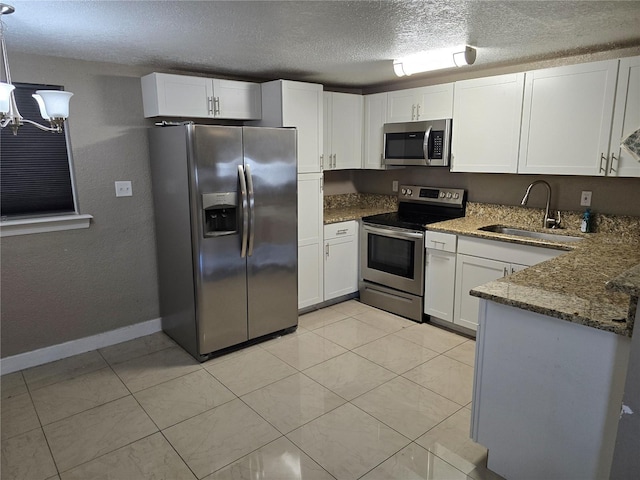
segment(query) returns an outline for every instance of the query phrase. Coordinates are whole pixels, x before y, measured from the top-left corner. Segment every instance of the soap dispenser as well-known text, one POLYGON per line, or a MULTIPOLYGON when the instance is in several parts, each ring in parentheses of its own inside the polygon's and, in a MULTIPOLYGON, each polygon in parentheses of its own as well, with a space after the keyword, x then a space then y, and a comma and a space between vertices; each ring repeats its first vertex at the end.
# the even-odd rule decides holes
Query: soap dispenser
POLYGON ((590 209, 585 209, 587 210, 583 213, 582 220, 580 230, 584 233, 589 233, 591 230, 591 214, 590 209))

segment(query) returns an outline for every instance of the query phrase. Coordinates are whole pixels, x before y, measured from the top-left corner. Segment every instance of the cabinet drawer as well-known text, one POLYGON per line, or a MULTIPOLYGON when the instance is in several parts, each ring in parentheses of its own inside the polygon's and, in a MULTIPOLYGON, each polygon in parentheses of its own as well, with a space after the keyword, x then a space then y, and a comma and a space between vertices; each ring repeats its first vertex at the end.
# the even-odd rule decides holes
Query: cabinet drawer
POLYGON ((357 231, 358 223, 355 221, 348 221, 346 222, 342 222, 330 224, 324 226, 324 238, 326 242, 326 240, 350 236, 354 236, 357 231))
POLYGON ((427 249, 439 250, 454 253, 456 252, 457 236, 453 234, 443 233, 439 232, 427 231, 425 245, 427 249))

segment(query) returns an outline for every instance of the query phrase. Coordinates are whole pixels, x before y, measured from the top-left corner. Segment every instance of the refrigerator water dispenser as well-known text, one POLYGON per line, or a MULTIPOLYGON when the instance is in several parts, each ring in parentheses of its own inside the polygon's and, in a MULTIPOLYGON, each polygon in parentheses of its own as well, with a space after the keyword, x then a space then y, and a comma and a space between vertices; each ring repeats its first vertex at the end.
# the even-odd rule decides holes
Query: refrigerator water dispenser
POLYGON ((237 196, 237 192, 222 192, 220 193, 211 193, 202 195, 202 207, 204 218, 204 237, 210 237, 238 234, 238 217, 237 196))

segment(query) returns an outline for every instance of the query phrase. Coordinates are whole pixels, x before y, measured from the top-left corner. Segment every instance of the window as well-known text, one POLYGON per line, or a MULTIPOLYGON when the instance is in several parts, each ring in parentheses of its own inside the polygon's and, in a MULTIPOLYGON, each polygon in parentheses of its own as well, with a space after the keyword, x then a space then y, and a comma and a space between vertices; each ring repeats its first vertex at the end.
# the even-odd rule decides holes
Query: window
MULTIPOLYGON (((18 217, 76 213, 76 209, 72 182, 68 140, 68 133, 65 128, 64 134, 57 134, 40 130, 33 126, 26 124, 19 129, 18 135, 14 135, 9 127, 2 129, 0 140, 0 175, 1 215, 3 220, 18 217)), ((15 94, 16 102, 21 113, 25 118, 42 122, 37 104, 31 96, 37 89, 63 89, 57 86, 25 84, 16 84, 15 94)))

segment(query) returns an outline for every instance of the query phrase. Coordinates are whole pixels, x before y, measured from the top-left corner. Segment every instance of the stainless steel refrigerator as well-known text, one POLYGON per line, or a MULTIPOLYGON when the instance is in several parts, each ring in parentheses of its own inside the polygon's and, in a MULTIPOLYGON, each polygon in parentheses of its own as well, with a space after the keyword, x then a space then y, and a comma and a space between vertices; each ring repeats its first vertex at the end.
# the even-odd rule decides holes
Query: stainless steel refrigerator
POLYGON ((296 130, 281 128, 214 126, 186 123, 181 125, 157 127, 150 130, 150 157, 156 228, 160 307, 163 330, 199 361, 205 361, 212 353, 278 332, 297 328, 297 195, 296 130))

